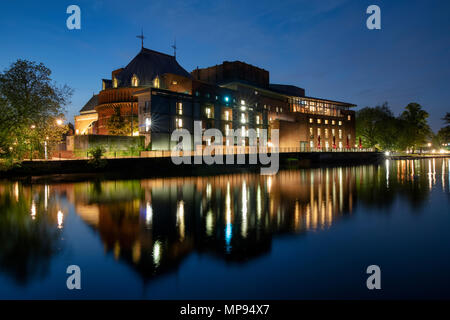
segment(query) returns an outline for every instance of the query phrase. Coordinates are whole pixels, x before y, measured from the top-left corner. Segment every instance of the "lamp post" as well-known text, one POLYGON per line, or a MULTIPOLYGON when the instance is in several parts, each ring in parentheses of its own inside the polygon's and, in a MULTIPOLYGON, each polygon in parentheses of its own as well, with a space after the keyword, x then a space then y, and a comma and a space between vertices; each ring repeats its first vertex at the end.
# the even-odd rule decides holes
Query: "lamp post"
MULTIPOLYGON (((33 144, 32 135, 30 138, 30 161, 32 161, 33 153, 33 144)), ((34 124, 29 127, 33 130, 37 127, 34 124)))
POLYGON ((44 140, 44 148, 45 160, 48 160, 48 156, 47 147, 48 143, 47 142, 49 138, 47 135, 45 142, 44 140))

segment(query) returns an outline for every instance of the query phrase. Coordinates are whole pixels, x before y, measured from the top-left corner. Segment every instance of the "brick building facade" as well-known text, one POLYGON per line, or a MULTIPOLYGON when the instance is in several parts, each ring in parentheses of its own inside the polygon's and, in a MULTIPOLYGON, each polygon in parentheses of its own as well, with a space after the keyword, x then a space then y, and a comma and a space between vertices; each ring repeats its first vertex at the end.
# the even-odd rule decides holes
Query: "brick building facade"
POLYGON ((229 62, 202 69, 196 68, 190 75, 178 64, 174 57, 148 49, 142 48, 141 52, 124 68, 113 70, 111 80, 103 78, 102 89, 96 97, 96 101, 90 101, 76 119, 76 134, 108 134, 106 122, 118 107, 122 115, 133 120, 135 135, 145 135, 147 144, 154 150, 168 150, 176 143, 170 141, 171 133, 178 128, 183 128, 193 132, 194 121, 201 121, 202 129, 217 128, 221 130, 224 137, 230 129, 241 129, 246 136, 249 129, 255 129, 258 133, 262 129, 269 129, 269 138, 272 129, 279 129, 280 148, 299 148, 303 151, 342 149, 355 147, 355 112, 351 110, 354 104, 306 96, 304 89, 291 85, 271 84, 269 71, 239 61, 229 62), (87 119, 95 119, 95 114, 98 118, 90 123, 90 129, 83 128, 89 121, 83 121, 83 116, 87 119))

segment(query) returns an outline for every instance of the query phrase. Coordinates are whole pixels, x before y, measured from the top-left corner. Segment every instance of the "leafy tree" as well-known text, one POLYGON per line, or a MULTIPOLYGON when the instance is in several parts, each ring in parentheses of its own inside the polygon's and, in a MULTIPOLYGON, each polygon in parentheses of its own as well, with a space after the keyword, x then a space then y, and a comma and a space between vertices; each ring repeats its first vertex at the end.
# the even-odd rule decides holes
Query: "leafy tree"
POLYGON ((404 134, 406 134, 408 147, 413 149, 413 151, 426 144, 427 140, 432 136, 432 132, 428 124, 427 119, 429 115, 425 110, 423 110, 421 105, 416 103, 410 103, 405 107, 405 111, 401 114, 399 118, 404 121, 406 125, 405 129, 404 134))
POLYGON ((51 81, 51 70, 40 63, 19 59, 0 74, 0 156, 21 159, 25 154, 33 150, 43 154, 45 140, 47 143, 49 152, 61 139, 62 135, 68 128, 57 124, 57 120, 63 120, 64 106, 68 104, 73 91, 67 86, 59 87, 51 81))
POLYGON ((445 124, 448 126, 450 126, 450 114, 448 111, 442 120, 444 120, 445 124))
POLYGON ((433 137, 433 144, 435 148, 441 148, 443 144, 449 143, 450 141, 450 113, 446 113, 446 116, 441 119, 445 121, 446 126, 440 129, 437 134, 433 137))
POLYGON ((394 133, 390 131, 395 131, 395 119, 387 103, 374 108, 366 107, 360 110, 356 114, 356 136, 361 138, 362 143, 365 147, 372 148, 376 147, 379 148, 391 148, 393 143, 392 138, 391 138, 394 133))
POLYGON ((128 121, 122 116, 121 111, 119 107, 115 107, 114 113, 108 120, 106 124, 108 130, 110 134, 115 135, 129 135, 130 133, 130 125, 128 121))

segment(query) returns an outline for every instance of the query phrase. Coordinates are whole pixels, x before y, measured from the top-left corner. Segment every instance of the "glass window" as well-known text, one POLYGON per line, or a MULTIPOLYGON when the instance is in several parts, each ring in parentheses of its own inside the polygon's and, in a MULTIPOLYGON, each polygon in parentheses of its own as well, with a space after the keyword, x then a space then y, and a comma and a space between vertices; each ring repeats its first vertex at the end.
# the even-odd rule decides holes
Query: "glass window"
POLYGON ((131 84, 133 87, 137 87, 139 82, 137 76, 135 75, 134 74, 131 80, 131 84))
POLYGON ((156 77, 153 82, 155 88, 160 88, 160 81, 159 77, 156 77))
POLYGON ((183 113, 183 109, 182 104, 181 102, 177 102, 177 108, 176 112, 178 115, 182 115, 183 113))
POLYGON ((176 127, 178 128, 182 128, 183 126, 183 122, 182 118, 176 118, 176 127))

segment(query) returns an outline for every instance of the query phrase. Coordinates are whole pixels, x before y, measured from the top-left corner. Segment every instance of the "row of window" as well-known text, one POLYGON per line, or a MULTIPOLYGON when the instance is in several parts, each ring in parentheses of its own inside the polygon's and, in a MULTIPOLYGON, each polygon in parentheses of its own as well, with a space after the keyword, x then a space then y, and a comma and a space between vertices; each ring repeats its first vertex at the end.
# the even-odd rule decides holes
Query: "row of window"
MULTIPOLYGON (((330 145, 328 141, 325 141, 324 146, 325 149, 329 149, 330 147, 330 145)), ((339 149, 343 149, 343 142, 341 141, 339 141, 337 146, 339 149)), ((313 140, 310 140, 310 147, 313 148, 315 147, 315 144, 313 140)))
MULTIPOLYGON (((318 118, 316 120, 317 124, 321 124, 322 123, 322 119, 318 118)), ((309 123, 314 123, 314 119, 313 118, 309 118, 309 123)), ((324 119, 324 124, 329 124, 329 120, 328 119, 324 119)), ((331 124, 334 125, 336 124, 336 122, 335 120, 331 120, 331 124)), ((347 120, 349 121, 351 120, 351 116, 349 115, 348 114, 347 120)), ((338 123, 339 127, 340 126, 342 125, 342 121, 339 120, 338 123)))
MULTIPOLYGON (((310 137, 313 138, 314 136, 314 128, 310 127, 309 129, 310 137)), ((328 128, 325 128, 324 130, 324 134, 325 138, 328 138, 329 136, 329 132, 328 128)), ((339 139, 342 139, 342 131, 340 128, 338 131, 338 135, 339 139)), ((317 136, 321 136, 321 128, 317 128, 317 136)), ((331 129, 331 134, 334 138, 335 134, 335 129, 331 129)), ((351 138, 350 133, 348 136, 349 140, 351 138)))

